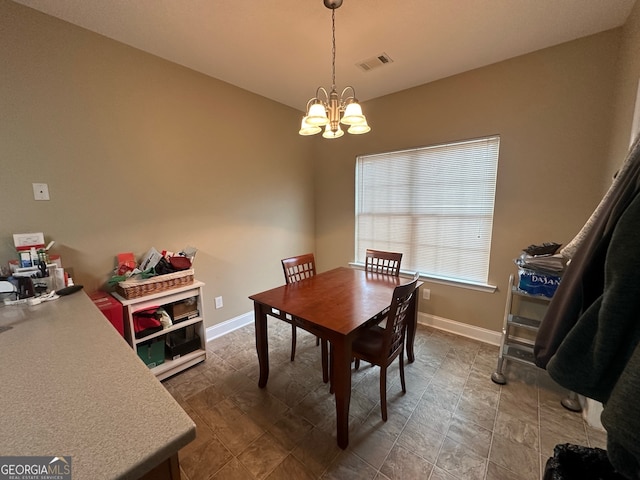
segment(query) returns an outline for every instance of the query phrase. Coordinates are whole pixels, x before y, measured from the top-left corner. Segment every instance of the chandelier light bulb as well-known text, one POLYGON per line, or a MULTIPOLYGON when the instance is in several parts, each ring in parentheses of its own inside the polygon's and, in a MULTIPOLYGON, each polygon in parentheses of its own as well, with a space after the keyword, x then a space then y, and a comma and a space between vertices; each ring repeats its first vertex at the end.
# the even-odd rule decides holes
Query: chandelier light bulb
POLYGON ((343 117, 340 122, 346 125, 356 125, 361 124, 366 122, 365 118, 362 112, 361 106, 356 102, 352 102, 347 105, 343 117))
POLYGON ((364 122, 360 124, 352 125, 351 125, 347 131, 348 133, 353 134, 363 134, 367 133, 371 130, 370 126, 366 123, 366 119, 363 115, 364 122))
POLYGON ((301 130, 300 128, 299 134, 305 136, 314 135, 321 132, 323 130, 320 126, 308 124, 307 117, 303 117, 301 124, 301 130))
POLYGON ((309 108, 308 114, 306 118, 306 122, 310 125, 323 126, 329 123, 325 106, 321 103, 313 103, 309 108))
POLYGON ((336 131, 332 131, 330 125, 327 125, 324 132, 322 136, 325 138, 329 139, 338 138, 344 135, 344 132, 339 125, 336 131))

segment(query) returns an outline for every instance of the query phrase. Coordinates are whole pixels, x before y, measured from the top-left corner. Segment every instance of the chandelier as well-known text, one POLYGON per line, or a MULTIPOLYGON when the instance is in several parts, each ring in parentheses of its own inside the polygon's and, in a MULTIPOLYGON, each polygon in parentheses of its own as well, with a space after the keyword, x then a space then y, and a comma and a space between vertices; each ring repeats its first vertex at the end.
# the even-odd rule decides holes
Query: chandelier
POLYGON ((323 138, 338 138, 344 135, 341 124, 348 126, 347 132, 351 134, 364 134, 371 130, 362 111, 361 107, 355 96, 355 89, 351 86, 347 86, 338 97, 335 85, 335 54, 336 50, 335 33, 335 10, 342 5, 343 0, 323 0, 326 7, 332 10, 332 84, 329 94, 323 86, 317 88, 316 95, 307 102, 306 113, 302 120, 301 127, 299 134, 304 136, 317 134, 322 131, 321 127, 325 126, 323 138))

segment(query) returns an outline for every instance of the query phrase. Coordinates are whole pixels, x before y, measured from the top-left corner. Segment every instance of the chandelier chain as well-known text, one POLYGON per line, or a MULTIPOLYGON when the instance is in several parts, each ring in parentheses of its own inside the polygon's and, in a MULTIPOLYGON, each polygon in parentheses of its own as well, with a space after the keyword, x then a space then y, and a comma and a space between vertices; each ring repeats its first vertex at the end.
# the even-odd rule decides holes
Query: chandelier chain
POLYGON ((335 90, 336 81, 335 80, 335 62, 336 52, 335 29, 335 9, 332 9, 332 90, 335 90))

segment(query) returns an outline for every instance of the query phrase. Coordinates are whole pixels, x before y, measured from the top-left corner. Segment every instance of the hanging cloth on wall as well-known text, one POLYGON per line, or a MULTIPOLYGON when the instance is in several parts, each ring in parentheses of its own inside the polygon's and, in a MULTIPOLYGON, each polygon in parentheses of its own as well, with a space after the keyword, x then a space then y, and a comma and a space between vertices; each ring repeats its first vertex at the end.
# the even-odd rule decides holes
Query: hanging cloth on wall
POLYGON ((637 400, 640 396, 640 143, 637 138, 624 165, 610 191, 597 209, 598 213, 582 238, 546 313, 537 336, 534 351, 536 364, 547 369, 551 377, 562 386, 575 392, 604 403, 602 422, 607 432, 607 456, 617 471, 629 479, 640 479, 640 405, 637 400))
POLYGON ((587 309, 568 333, 547 365, 548 374, 562 386, 603 403, 602 423, 607 431, 607 450, 609 459, 618 472, 630 479, 640 479, 640 365, 640 250, 640 192, 622 214, 614 229, 606 256, 604 271, 604 286, 602 294, 587 309))
POLYGON ((539 328, 534 348, 534 359, 538 367, 545 368, 561 343, 580 317, 602 294, 604 286, 604 268, 605 258, 614 229, 619 219, 640 189, 640 135, 635 141, 620 171, 612 183, 611 187, 579 234, 562 250, 562 254, 573 255, 539 328))

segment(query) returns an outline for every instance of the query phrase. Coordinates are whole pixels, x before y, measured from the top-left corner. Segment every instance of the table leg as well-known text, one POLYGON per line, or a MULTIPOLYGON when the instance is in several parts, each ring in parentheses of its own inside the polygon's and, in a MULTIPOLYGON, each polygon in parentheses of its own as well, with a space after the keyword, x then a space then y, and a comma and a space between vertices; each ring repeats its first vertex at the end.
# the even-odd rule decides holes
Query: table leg
POLYGON ((417 326, 417 314, 418 294, 419 290, 416 289, 413 296, 407 315, 406 349, 407 355, 408 363, 412 363, 415 359, 414 350, 414 343, 417 326))
POLYGON ((350 342, 345 339, 343 341, 332 343, 332 349, 333 357, 331 362, 332 374, 332 383, 334 390, 336 405, 337 435, 337 442, 339 447, 343 449, 347 448, 349 441, 349 412, 351 389, 351 361, 352 351, 350 342))
POLYGON ((260 375, 258 385, 261 389, 266 386, 269 374, 268 342, 267 341, 267 315, 263 310, 261 304, 254 302, 255 336, 256 334, 256 346, 259 364, 260 375))

